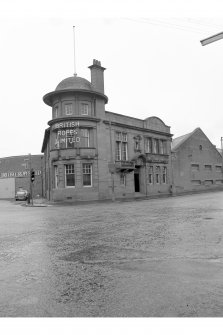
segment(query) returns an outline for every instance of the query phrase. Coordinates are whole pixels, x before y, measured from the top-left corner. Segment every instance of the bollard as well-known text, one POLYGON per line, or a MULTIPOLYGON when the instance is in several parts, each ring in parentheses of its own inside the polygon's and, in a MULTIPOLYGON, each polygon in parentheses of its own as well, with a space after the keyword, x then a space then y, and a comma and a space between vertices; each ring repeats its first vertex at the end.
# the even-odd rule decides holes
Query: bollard
POLYGON ((27 204, 30 204, 30 193, 28 193, 27 198, 27 204))

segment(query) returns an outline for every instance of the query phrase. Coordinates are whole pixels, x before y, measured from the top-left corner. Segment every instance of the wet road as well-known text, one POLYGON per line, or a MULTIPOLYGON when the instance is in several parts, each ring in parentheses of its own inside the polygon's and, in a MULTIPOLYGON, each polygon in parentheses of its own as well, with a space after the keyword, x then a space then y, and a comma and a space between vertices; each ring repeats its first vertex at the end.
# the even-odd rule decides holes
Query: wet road
POLYGON ((223 192, 170 198, 120 203, 100 203, 75 206, 25 207, 17 203, 0 200, 0 317, 7 317, 149 317, 172 316, 176 317, 223 316, 223 192))

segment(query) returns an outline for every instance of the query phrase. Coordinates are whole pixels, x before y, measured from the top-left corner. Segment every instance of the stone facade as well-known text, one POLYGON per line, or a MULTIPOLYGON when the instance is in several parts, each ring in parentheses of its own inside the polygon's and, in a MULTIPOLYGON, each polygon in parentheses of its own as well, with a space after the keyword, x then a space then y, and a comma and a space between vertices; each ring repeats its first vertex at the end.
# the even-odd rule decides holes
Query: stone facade
POLYGON ((44 102, 52 108, 52 119, 48 122, 49 128, 46 129, 42 148, 44 154, 43 171, 43 182, 44 194, 49 200, 58 201, 70 201, 93 200, 146 196, 158 194, 169 194, 171 182, 170 163, 171 141, 170 127, 166 126, 163 121, 156 117, 150 117, 144 120, 109 112, 104 109, 108 99, 104 92, 104 70, 99 61, 94 60, 93 64, 89 67, 91 71, 91 82, 81 77, 72 77, 64 79, 53 92, 46 94, 43 98, 44 102))
POLYGON ((214 189, 221 189, 223 186, 222 161, 222 156, 200 128, 196 128, 193 132, 174 139, 172 145, 172 156, 173 178, 174 191, 176 194, 186 192, 193 192, 214 189))

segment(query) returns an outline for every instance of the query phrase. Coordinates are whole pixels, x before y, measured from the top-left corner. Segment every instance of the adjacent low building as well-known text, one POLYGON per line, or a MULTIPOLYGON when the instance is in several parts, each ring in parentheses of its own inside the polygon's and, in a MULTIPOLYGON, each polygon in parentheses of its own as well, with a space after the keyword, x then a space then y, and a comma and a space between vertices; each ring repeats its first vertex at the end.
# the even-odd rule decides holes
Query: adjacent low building
POLYGON ((197 128, 192 132, 174 139, 172 143, 172 156, 173 190, 176 194, 186 192, 192 192, 216 189, 223 189, 222 155, 220 153, 200 128, 197 128))
POLYGON ((15 197, 15 194, 18 190, 20 188, 30 191, 30 169, 32 168, 35 172, 35 180, 33 183, 33 195, 34 197, 38 195, 42 197, 43 195, 42 170, 42 161, 43 155, 22 155, 20 156, 15 156, 0 158, 0 199, 13 198, 15 197))
POLYGON ((64 79, 57 85, 56 89, 43 97, 44 102, 51 107, 52 118, 48 123, 49 127, 45 131, 42 149, 44 155, 43 164, 43 186, 45 198, 55 201, 69 201, 92 200, 146 196, 160 194, 169 194, 172 181, 170 158, 172 136, 170 132, 170 127, 157 117, 149 117, 144 120, 106 111, 105 106, 108 101, 107 97, 104 93, 104 69, 99 61, 95 60, 90 67, 91 75, 91 82, 83 78, 75 76, 64 79))

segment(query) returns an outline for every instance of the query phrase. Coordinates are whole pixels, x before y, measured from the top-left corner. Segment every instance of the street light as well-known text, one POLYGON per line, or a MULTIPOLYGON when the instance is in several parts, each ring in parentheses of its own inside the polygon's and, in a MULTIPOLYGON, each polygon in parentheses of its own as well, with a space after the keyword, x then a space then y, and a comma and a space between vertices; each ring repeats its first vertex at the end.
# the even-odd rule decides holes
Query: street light
POLYGON ((223 32, 221 32, 219 33, 204 39, 199 42, 203 45, 201 46, 204 46, 208 44, 212 43, 221 39, 223 39, 223 32))
MULTIPOLYGON (((221 32, 219 33, 214 35, 200 41, 203 47, 204 46, 208 44, 212 43, 221 39, 223 39, 223 32, 221 32)), ((223 173, 223 137, 221 137, 221 148, 222 164, 222 175, 223 173)))

